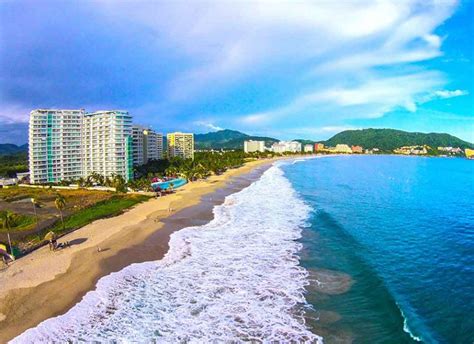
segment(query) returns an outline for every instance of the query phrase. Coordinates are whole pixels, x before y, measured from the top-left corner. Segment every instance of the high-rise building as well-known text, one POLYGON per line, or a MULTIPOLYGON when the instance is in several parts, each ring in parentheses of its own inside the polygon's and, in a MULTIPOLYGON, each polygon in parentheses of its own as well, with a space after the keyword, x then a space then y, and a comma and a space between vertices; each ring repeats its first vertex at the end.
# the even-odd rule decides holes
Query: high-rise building
POLYGON ((158 133, 152 130, 148 130, 144 135, 146 136, 147 148, 146 152, 144 152, 144 157, 148 160, 146 161, 153 160, 159 160, 164 158, 163 153, 163 133, 158 133))
POLYGON ((127 111, 99 111, 85 114, 83 124, 83 176, 87 176, 95 172, 104 176, 120 175, 127 181, 133 178, 133 156, 132 133, 132 118, 127 111))
POLYGON ((150 160, 158 160, 163 158, 163 135, 152 130, 152 129, 137 125, 133 125, 132 129, 133 143, 133 163, 137 166, 145 164, 150 160))
POLYGON ((81 178, 82 157, 81 152, 82 122, 84 114, 84 110, 45 110, 40 109, 31 111, 29 125, 29 159, 30 181, 33 183, 50 183, 58 182, 62 180, 71 180, 81 178))
POLYGON ((244 151, 245 153, 258 152, 264 152, 265 150, 265 143, 264 141, 260 141, 248 140, 249 141, 244 141, 244 151))
POLYGON ((131 127, 131 117, 127 112, 119 111, 104 111, 86 114, 84 110, 35 110, 30 113, 29 138, 29 151, 30 181, 35 184, 77 179, 81 177, 86 177, 94 172, 98 173, 104 176, 121 175, 126 180, 133 178, 131 127))
POLYGON ((180 157, 186 159, 194 159, 194 135, 191 133, 186 133, 176 132, 167 134, 168 156, 169 158, 174 157, 180 157))

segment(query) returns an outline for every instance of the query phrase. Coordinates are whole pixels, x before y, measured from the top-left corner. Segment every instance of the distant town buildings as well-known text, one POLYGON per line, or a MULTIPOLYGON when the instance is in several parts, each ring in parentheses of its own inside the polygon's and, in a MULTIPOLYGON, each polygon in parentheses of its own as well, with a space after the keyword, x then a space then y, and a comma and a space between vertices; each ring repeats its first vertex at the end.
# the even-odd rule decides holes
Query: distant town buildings
POLYGON ((163 159, 163 135, 154 131, 150 128, 145 127, 138 125, 133 125, 132 128, 133 154, 133 164, 137 166, 145 164, 151 160, 156 160, 163 159))
POLYGON ((318 152, 319 151, 323 151, 325 147, 324 148, 324 144, 320 143, 315 143, 314 146, 314 151, 318 152))
POLYGON ((380 152, 380 149, 378 148, 375 148, 371 149, 365 149, 364 152, 366 154, 376 154, 380 152))
POLYGON ((474 149, 472 149, 466 148, 465 150, 465 154, 468 159, 474 159, 474 149))
POLYGON ((437 147, 437 150, 440 152, 447 153, 445 154, 452 155, 458 155, 463 154, 463 150, 461 148, 457 147, 456 148, 452 147, 437 147))
POLYGON ((64 180, 75 180, 95 172, 105 176, 120 175, 126 180, 133 178, 132 161, 131 117, 127 112, 119 111, 101 111, 93 113, 86 113, 83 109, 73 110, 66 110, 41 109, 30 112, 29 133, 29 160, 30 182, 35 184, 42 183, 55 183, 64 180))
POLYGON ((356 146, 351 146, 352 153, 358 154, 362 154, 363 152, 363 147, 355 145, 356 146))
POLYGON ((191 133, 186 133, 176 132, 167 134, 168 156, 169 158, 174 157, 178 157, 186 159, 194 159, 194 135, 191 133))
POLYGON ((244 141, 244 151, 245 153, 260 152, 264 152, 265 150, 265 142, 263 141, 247 140, 249 141, 244 141))
POLYGON ((272 151, 275 153, 280 153, 291 152, 295 153, 297 152, 301 152, 302 148, 302 146, 300 142, 294 141, 279 141, 281 142, 274 143, 272 146, 272 151))
POLYGON ((352 154, 352 150, 351 147, 346 144, 337 144, 336 147, 332 148, 331 151, 335 153, 352 154))
POLYGON ((425 145, 426 146, 404 146, 393 150, 394 154, 411 155, 426 155, 428 152, 427 148, 429 148, 429 147, 425 145))
POLYGON ((313 145, 311 144, 306 144, 304 147, 304 152, 308 153, 313 152, 313 145))

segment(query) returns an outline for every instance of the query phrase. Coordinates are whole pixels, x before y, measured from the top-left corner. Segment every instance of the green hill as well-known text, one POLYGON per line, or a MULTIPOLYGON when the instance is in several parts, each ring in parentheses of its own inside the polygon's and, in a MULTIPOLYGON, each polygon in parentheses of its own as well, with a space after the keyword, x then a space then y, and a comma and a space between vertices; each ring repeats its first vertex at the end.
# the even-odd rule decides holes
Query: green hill
POLYGON ((431 133, 409 132, 391 129, 364 129, 360 130, 347 130, 337 134, 323 143, 327 146, 334 146, 338 144, 359 145, 367 149, 378 148, 384 151, 391 151, 402 146, 423 145, 427 145, 433 148, 441 146, 447 146, 465 148, 474 148, 473 144, 462 140, 454 136, 443 133, 431 133))
POLYGON ((265 141, 266 146, 269 146, 275 142, 280 141, 273 138, 268 137, 252 136, 233 130, 226 129, 215 132, 211 132, 204 134, 195 134, 195 149, 243 149, 244 141, 249 140, 256 140, 265 141))
POLYGON ((14 144, 0 144, 0 155, 6 155, 13 154, 21 152, 27 152, 28 148, 28 145, 26 144, 19 146, 18 146, 14 144))

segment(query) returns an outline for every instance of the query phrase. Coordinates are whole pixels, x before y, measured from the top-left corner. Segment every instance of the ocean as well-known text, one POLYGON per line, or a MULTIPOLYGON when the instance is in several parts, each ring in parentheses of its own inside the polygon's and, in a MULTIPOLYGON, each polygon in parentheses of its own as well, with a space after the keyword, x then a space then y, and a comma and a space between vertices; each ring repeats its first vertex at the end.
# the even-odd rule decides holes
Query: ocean
POLYGON ((101 279, 96 289, 65 314, 45 321, 14 339, 12 343, 81 341, 150 342, 177 343, 229 342, 402 343, 422 341, 428 343, 471 343, 474 338, 473 312, 474 308, 474 214, 472 206, 474 187, 474 164, 464 159, 418 158, 388 156, 334 156, 277 163, 250 186, 226 198, 224 204, 214 207, 214 220, 202 226, 186 228, 172 234, 169 251, 162 261, 135 264, 101 279))
POLYGON ((324 336, 327 342, 351 339, 358 343, 406 343, 420 341, 427 343, 472 343, 474 338, 474 162, 462 159, 389 156, 338 156, 311 160, 282 167, 287 177, 304 201, 312 210, 308 224, 302 234, 301 264, 317 279, 328 282, 326 288, 313 288, 305 297, 314 308, 317 320, 311 322, 315 332, 324 336))

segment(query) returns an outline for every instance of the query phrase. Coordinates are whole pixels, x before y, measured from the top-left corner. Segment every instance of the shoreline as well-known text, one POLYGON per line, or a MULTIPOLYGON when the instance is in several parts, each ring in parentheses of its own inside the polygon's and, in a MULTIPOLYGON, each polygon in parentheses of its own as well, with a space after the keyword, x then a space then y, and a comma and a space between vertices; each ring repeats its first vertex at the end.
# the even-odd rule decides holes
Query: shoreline
POLYGON ((32 327, 49 318, 63 314, 83 298, 87 292, 94 289, 100 278, 122 269, 130 264, 158 260, 164 256, 168 250, 169 237, 174 232, 183 228, 207 223, 212 219, 214 206, 222 203, 227 195, 237 192, 246 187, 261 176, 264 171, 269 168, 276 159, 266 159, 249 162, 237 169, 229 170, 222 175, 191 183, 177 190, 175 194, 158 199, 152 199, 127 210, 124 214, 111 218, 96 221, 60 238, 70 242, 72 247, 56 252, 50 252, 47 247, 43 247, 15 262, 5 270, 0 271, 0 343, 4 343, 32 327))

